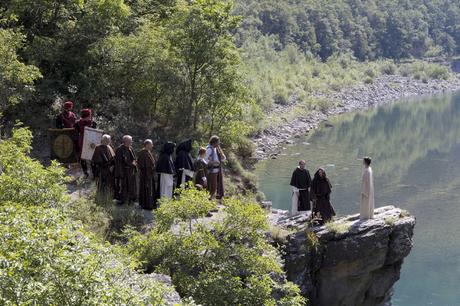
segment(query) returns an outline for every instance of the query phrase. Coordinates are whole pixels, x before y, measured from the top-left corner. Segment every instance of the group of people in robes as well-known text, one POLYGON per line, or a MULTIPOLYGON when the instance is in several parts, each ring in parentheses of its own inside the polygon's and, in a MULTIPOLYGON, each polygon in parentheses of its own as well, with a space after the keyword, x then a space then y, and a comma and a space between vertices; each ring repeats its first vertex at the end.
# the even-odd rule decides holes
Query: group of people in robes
MULTIPOLYGON (((292 192, 291 215, 296 215, 300 212, 305 211, 311 211, 312 218, 321 224, 331 221, 336 214, 331 202, 330 197, 332 190, 332 185, 328 177, 324 168, 319 168, 314 175, 313 180, 306 166, 305 160, 300 160, 298 166, 293 172, 291 179, 292 192)), ((373 177, 371 165, 371 158, 365 157, 363 160, 363 168, 361 192, 360 215, 361 220, 373 219, 374 215, 374 194, 373 177)))
POLYGON ((153 153, 154 144, 152 140, 148 139, 143 142, 143 149, 136 154, 133 148, 133 138, 128 135, 123 136, 122 143, 115 151, 111 146, 111 136, 103 135, 101 142, 95 149, 92 160, 95 169, 98 192, 103 192, 107 194, 113 194, 119 204, 138 202, 141 207, 148 210, 155 209, 158 205, 158 200, 165 197, 171 199, 174 195, 174 189, 181 187, 187 188, 191 183, 199 189, 208 189, 211 198, 221 199, 224 195, 222 163, 227 159, 220 146, 219 136, 212 136, 206 149, 200 148, 196 159, 192 157, 193 145, 192 140, 188 139, 182 142, 177 146, 172 142, 166 142, 162 147, 157 160, 153 153))

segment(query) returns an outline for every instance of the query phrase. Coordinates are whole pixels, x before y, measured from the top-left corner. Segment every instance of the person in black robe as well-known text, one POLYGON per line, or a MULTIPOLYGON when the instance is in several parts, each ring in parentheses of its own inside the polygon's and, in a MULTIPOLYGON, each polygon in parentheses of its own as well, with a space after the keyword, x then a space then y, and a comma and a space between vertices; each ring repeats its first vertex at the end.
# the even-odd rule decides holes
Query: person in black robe
POLYGON ((327 177, 325 170, 321 167, 315 174, 312 182, 311 191, 312 198, 314 203, 312 212, 315 217, 319 217, 323 223, 331 220, 336 214, 332 205, 330 201, 330 195, 332 190, 332 186, 329 179, 327 177))
POLYGON ((175 168, 177 172, 177 182, 176 186, 179 187, 188 182, 193 180, 195 170, 194 165, 193 159, 191 154, 192 148, 192 140, 188 139, 179 144, 176 150, 175 168))
POLYGON ((163 197, 171 198, 173 194, 174 186, 174 175, 176 172, 175 167, 172 156, 176 147, 175 143, 169 142, 163 145, 162 149, 160 152, 159 158, 156 165, 157 181, 157 186, 156 199, 163 197))
POLYGON ((148 139, 144 141, 144 147, 138 154, 137 163, 139 171, 139 203, 142 208, 147 210, 151 210, 157 207, 156 206, 154 201, 155 191, 155 182, 154 177, 155 165, 155 161, 154 157, 151 152, 153 148, 153 144, 152 140, 148 139))
POLYGON ((132 147, 132 137, 126 134, 123 138, 123 144, 116 149, 115 156, 115 168, 116 190, 116 196, 119 200, 119 204, 124 204, 127 200, 129 204, 130 203, 135 201, 137 197, 136 192, 136 179, 137 165, 136 156, 132 147))
POLYGON ((290 185, 295 189, 294 193, 298 191, 298 204, 297 211, 305 211, 310 210, 310 204, 309 189, 311 185, 311 177, 309 172, 306 168, 306 164, 304 160, 301 160, 298 167, 294 171, 292 175, 290 185))
POLYGON ((112 194, 114 187, 114 175, 115 157, 115 153, 111 145, 111 137, 108 135, 103 135, 102 137, 101 144, 96 147, 92 159, 93 169, 93 173, 95 177, 99 194, 100 193, 105 193, 112 194))

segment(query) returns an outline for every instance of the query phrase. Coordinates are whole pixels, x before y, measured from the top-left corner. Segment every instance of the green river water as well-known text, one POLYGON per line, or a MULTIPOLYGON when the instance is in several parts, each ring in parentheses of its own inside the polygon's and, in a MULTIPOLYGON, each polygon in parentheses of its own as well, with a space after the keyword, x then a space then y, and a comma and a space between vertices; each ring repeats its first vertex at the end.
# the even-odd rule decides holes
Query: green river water
POLYGON ((420 306, 424 305, 455 306, 460 304, 460 93, 400 101, 370 110, 341 115, 330 119, 328 127, 324 126, 313 132, 308 137, 296 139, 294 145, 287 145, 278 159, 262 161, 257 166, 256 171, 261 189, 276 208, 288 209, 290 205, 289 178, 299 159, 305 159, 312 176, 318 167, 324 166, 333 186, 332 202, 338 214, 350 214, 359 212, 360 179, 362 170, 360 156, 371 155, 375 181, 376 207, 392 204, 406 209, 417 218, 415 234, 415 246, 403 266, 401 278, 396 284, 392 303, 396 306, 420 306))

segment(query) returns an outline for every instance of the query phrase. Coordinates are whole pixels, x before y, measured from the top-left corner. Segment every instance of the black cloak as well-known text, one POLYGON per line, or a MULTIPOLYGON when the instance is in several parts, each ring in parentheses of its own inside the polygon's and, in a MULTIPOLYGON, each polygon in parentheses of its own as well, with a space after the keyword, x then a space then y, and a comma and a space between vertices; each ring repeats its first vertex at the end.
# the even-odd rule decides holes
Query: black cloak
POLYGON ((175 166, 172 159, 172 155, 174 151, 176 144, 171 142, 166 142, 168 143, 164 144, 162 149, 160 152, 159 158, 156 167, 156 172, 158 173, 175 174, 175 166))

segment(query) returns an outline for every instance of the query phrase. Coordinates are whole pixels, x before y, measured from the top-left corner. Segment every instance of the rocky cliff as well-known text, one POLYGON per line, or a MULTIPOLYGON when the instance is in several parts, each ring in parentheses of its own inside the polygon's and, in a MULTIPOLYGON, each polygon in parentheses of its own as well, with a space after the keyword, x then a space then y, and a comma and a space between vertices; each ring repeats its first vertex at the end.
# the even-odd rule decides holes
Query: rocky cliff
POLYGON ((289 279, 299 285, 303 295, 309 298, 311 306, 348 306, 385 305, 390 300, 393 286, 400 276, 401 266, 405 257, 409 254, 413 244, 412 238, 416 219, 405 211, 391 206, 375 209, 375 219, 366 221, 359 221, 359 215, 344 217, 324 226, 309 227, 306 214, 289 218, 281 211, 273 210, 270 221, 287 234, 280 240, 284 251, 285 268, 289 279))

